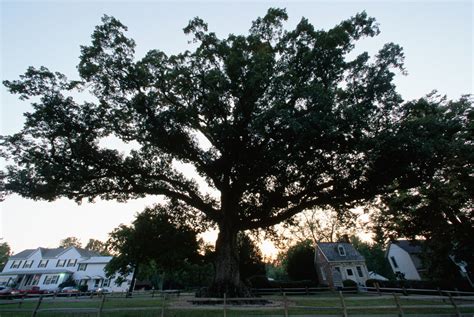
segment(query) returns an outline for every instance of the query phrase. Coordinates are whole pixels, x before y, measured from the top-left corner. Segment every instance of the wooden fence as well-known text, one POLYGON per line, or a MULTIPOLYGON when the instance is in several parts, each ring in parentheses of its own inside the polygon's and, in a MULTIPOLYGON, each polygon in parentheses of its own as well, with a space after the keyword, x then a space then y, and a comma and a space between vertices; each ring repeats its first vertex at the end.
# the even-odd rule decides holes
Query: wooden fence
MULTIPOLYGON (((447 311, 452 316, 463 316, 462 310, 468 308, 471 312, 468 316, 473 316, 474 308, 474 292, 462 292, 442 290, 425 290, 415 289, 368 287, 359 290, 367 296, 355 295, 354 289, 336 291, 325 288, 284 288, 275 290, 271 296, 248 298, 235 298, 229 299, 225 297, 220 299, 199 298, 183 296, 178 291, 164 292, 153 291, 128 293, 90 294, 75 294, 71 297, 63 298, 53 294, 44 295, 37 298, 24 297, 10 300, 0 300, 0 316, 4 313, 9 313, 13 316, 20 313, 28 314, 32 317, 53 316, 59 313, 77 316, 95 316, 100 317, 105 314, 109 315, 115 312, 128 312, 138 317, 151 312, 153 316, 165 317, 176 309, 184 309, 195 310, 195 304, 212 305, 212 311, 222 311, 222 316, 227 317, 228 312, 232 310, 235 317, 234 305, 240 302, 239 311, 244 317, 247 311, 258 310, 265 306, 264 300, 273 303, 271 309, 282 312, 276 315, 261 314, 267 316, 304 316, 306 311, 311 317, 323 314, 336 315, 346 317, 350 315, 361 313, 376 312, 382 315, 395 312, 400 317, 407 316, 415 309, 437 309, 447 311), (106 301, 126 301, 129 297, 138 300, 150 300, 155 297, 161 301, 156 305, 151 307, 146 305, 134 307, 106 307, 106 301), (91 306, 76 308, 52 307, 51 303, 59 302, 63 303, 83 301, 91 306), (190 303, 187 307, 173 305, 178 301, 190 303), (301 305, 301 299, 310 301, 313 305, 301 305), (421 302, 425 300, 426 304, 410 304, 409 301, 421 302), (376 303, 382 299, 386 301, 382 306, 376 303), (420 291, 425 292, 429 295, 419 295, 420 291), (357 300, 366 305, 357 305, 357 300), (25 303, 29 303, 30 308, 25 308, 25 303), (48 307, 44 307, 43 303, 49 303, 48 307), (387 304, 389 299, 394 304, 387 304), (323 305, 315 305, 320 301, 323 305)), ((269 292, 269 289, 260 289, 261 293, 269 292)), ((433 314, 430 316, 438 316, 441 314, 433 314)))

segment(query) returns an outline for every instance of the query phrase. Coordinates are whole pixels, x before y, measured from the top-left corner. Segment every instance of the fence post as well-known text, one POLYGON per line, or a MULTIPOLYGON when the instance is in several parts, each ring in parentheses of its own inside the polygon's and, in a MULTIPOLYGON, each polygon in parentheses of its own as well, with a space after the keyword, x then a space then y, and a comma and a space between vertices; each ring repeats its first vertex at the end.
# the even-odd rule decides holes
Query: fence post
POLYGON ((161 317, 164 317, 165 315, 165 310, 166 294, 164 293, 162 293, 162 302, 161 317))
POLYGON ((99 317, 101 316, 104 305, 105 299, 106 299, 106 295, 104 294, 102 294, 102 300, 101 300, 97 316, 99 317))
POLYGON ((223 316, 226 317, 227 315, 227 300, 226 293, 224 293, 223 302, 223 316))
POLYGON ((288 317, 288 304, 287 299, 285 291, 283 294, 284 308, 284 316, 287 317, 288 317))
POLYGON ((451 292, 447 292, 449 297, 450 301, 454 308, 456 313, 456 316, 461 317, 461 315, 460 311, 453 298, 452 299, 452 295, 451 292))
POLYGON ((392 293, 394 297, 396 305, 397 308, 399 313, 398 314, 399 317, 404 317, 404 313, 401 305, 399 299, 398 295, 394 293, 392 293))
POLYGON ((24 297, 26 296, 21 296, 21 298, 19 302, 18 308, 21 308, 22 304, 24 300, 24 297))
POLYGON ((345 303, 342 291, 339 291, 339 295, 340 299, 343 312, 343 317, 347 317, 348 316, 347 312, 347 308, 345 303))
POLYGON ((154 298, 155 293, 155 289, 153 288, 152 292, 152 296, 150 297, 154 298))
POLYGON ((32 313, 32 317, 36 317, 37 313, 37 311, 38 311, 42 301, 43 297, 41 295, 39 298, 36 306, 32 313))
POLYGON ((376 290, 379 296, 381 296, 382 295, 380 289, 379 283, 377 282, 375 282, 375 284, 376 290))

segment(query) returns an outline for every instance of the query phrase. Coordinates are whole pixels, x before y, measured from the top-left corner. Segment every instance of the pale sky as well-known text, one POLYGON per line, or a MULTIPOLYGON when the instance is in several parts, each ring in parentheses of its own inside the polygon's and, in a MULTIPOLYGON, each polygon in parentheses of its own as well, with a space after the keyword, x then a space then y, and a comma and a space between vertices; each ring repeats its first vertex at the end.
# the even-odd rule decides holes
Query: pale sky
MULTIPOLYGON (((263 16, 269 7, 282 7, 287 9, 290 18, 285 27, 292 29, 303 15, 318 29, 327 29, 358 12, 365 10, 371 16, 375 17, 380 25, 381 33, 378 37, 364 40, 357 45, 357 52, 367 51, 372 55, 387 42, 399 43, 404 49, 408 76, 397 75, 396 80, 398 90, 406 100, 418 98, 435 89, 453 99, 473 91, 473 5, 471 1, 289 1, 239 1, 176 1, 172 2, 156 1, 85 1, 0 1, 1 45, 0 68, 1 80, 14 80, 30 66, 45 66, 52 70, 66 74, 71 80, 78 77, 76 69, 80 53, 79 45, 89 45, 91 33, 104 14, 115 16, 129 28, 128 36, 136 41, 138 59, 151 49, 159 49, 169 54, 177 53, 189 48, 188 37, 183 34, 182 29, 192 17, 199 16, 209 24, 209 29, 222 37, 230 33, 245 34, 256 17, 263 16)), ((120 204, 113 201, 77 204, 66 199, 50 202, 37 202, 12 195, 0 204, 0 238, 9 243, 15 253, 27 248, 48 247, 57 247, 59 240, 69 236, 77 236, 85 244, 89 238, 106 240, 107 234, 121 223, 129 224, 135 213, 158 201, 159 197, 151 197, 120 204)), ((23 124, 23 113, 31 109, 28 102, 19 101, 1 86, 0 135, 7 135, 19 131, 23 124)))

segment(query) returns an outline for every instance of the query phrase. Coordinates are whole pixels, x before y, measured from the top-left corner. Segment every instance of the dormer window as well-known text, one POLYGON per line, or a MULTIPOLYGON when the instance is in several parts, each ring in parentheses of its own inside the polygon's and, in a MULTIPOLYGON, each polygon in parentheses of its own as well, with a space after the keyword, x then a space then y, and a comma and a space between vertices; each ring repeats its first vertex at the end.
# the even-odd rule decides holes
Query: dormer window
POLYGON ((346 254, 345 249, 343 245, 338 245, 338 251, 340 256, 346 256, 346 254))
POLYGON ((76 265, 77 261, 77 259, 69 259, 67 263, 67 267, 74 267, 76 265))
POLYGON ((19 268, 22 262, 23 261, 13 261, 10 267, 10 268, 15 269, 15 268, 19 268))
POLYGON ((23 268, 31 268, 34 261, 35 260, 28 260, 24 262, 23 268))

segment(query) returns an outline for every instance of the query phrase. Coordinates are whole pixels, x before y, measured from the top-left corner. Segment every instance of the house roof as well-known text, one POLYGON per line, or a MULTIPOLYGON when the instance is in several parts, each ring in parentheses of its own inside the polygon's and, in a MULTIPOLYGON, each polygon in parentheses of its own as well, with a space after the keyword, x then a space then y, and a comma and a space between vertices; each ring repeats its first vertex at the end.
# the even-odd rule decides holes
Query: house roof
POLYGON ((343 242, 339 243, 325 242, 318 242, 317 245, 321 251, 322 251, 326 258, 329 262, 350 261, 365 261, 365 258, 349 243, 343 242), (339 253, 338 248, 339 245, 343 246, 345 250, 345 256, 341 256, 339 253))
POLYGON ((24 259, 28 258, 31 254, 35 252, 38 249, 26 249, 16 254, 11 256, 10 259, 24 259))
POLYGON ((410 254, 420 254, 422 251, 422 247, 424 243, 424 240, 394 240, 396 241, 392 241, 392 243, 398 246, 410 254))
POLYGON ((45 259, 55 258, 71 248, 73 248, 79 253, 81 257, 90 258, 88 257, 100 256, 95 252, 91 251, 80 248, 75 247, 63 248, 43 248, 42 247, 35 249, 27 249, 20 252, 10 257, 10 259, 14 260, 19 259, 26 259, 30 257, 34 253, 39 250, 41 253, 41 257, 45 259))

